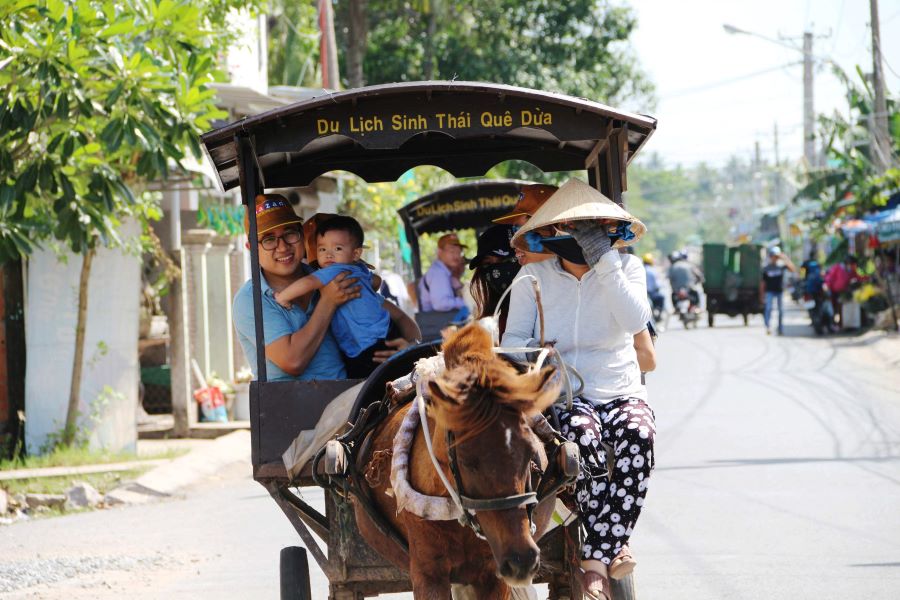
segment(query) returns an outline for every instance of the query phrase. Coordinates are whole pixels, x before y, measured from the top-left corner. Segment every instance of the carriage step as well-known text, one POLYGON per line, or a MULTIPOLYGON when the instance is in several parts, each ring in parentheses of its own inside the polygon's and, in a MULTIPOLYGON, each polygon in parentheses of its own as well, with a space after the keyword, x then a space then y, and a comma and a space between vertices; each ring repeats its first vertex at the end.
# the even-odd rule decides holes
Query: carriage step
POLYGON ((336 440, 329 440, 326 444, 324 462, 324 469, 326 474, 334 476, 345 475, 347 470, 347 460, 345 448, 341 443, 336 440))

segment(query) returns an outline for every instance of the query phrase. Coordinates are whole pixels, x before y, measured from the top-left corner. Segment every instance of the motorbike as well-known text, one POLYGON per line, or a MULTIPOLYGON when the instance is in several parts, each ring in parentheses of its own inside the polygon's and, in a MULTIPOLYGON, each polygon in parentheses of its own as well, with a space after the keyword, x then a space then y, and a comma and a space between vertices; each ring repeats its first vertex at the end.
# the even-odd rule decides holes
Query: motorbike
POLYGON ((834 316, 831 302, 827 292, 822 292, 814 295, 809 293, 803 294, 803 300, 802 305, 808 312, 812 326, 816 334, 831 333, 834 331, 834 316))
POLYGON ((659 331, 664 331, 664 330, 668 324, 669 313, 665 310, 665 301, 663 296, 659 294, 655 297, 648 293, 648 302, 651 308, 651 315, 653 323, 659 331))
POLYGON ((674 299, 674 308, 677 315, 686 329, 693 325, 695 329, 700 318, 700 308, 694 294, 686 287, 682 287, 677 290, 674 299))

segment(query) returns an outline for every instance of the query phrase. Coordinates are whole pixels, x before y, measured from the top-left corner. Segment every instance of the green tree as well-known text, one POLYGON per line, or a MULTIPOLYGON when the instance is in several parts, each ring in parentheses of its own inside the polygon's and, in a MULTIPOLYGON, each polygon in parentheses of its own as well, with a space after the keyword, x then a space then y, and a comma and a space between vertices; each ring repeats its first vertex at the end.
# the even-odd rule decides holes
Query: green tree
POLYGON ((270 84, 315 87, 321 85, 321 74, 319 70, 319 36, 316 6, 311 2, 292 2, 288 0, 273 0, 270 6, 268 24, 268 51, 269 55, 268 72, 270 84))
POLYGON ((0 261, 15 260, 51 239, 84 256, 80 280, 73 374, 63 443, 71 444, 75 436, 84 349, 88 283, 92 260, 98 246, 118 244, 117 230, 123 219, 134 218, 145 224, 157 210, 153 195, 143 193, 147 182, 163 178, 190 151, 200 156, 198 134, 210 128, 212 119, 226 116, 213 105, 215 92, 206 86, 216 78, 218 53, 229 42, 224 20, 230 8, 247 4, 236 0, 135 0, 125 3, 108 0, 1 0, 0 13, 0 90, 0 261))
POLYGON ((870 130, 874 116, 874 93, 868 80, 861 70, 857 67, 858 82, 853 80, 837 66, 833 66, 835 74, 845 86, 848 109, 844 114, 836 111, 833 115, 819 117, 821 135, 825 141, 827 162, 826 168, 810 173, 807 184, 797 194, 794 200, 811 199, 820 201, 824 209, 825 218, 819 220, 817 234, 821 235, 842 201, 849 198, 854 200, 850 211, 860 215, 884 205, 890 194, 900 187, 900 170, 897 166, 897 160, 900 155, 900 110, 896 98, 887 97, 887 107, 890 130, 891 156, 886 159, 892 166, 884 173, 880 173, 873 155, 876 149, 872 141, 870 130))
POLYGON ((366 49, 363 61, 364 83, 371 84, 426 79, 453 79, 487 81, 561 92, 610 103, 647 108, 652 102, 652 85, 640 68, 628 42, 636 24, 632 11, 607 0, 573 0, 569 2, 554 2, 550 0, 462 0, 455 2, 432 0, 397 2, 390 0, 341 0, 337 3, 336 24, 343 64, 347 59, 347 53, 359 39, 360 26, 351 24, 351 9, 366 11, 366 49))

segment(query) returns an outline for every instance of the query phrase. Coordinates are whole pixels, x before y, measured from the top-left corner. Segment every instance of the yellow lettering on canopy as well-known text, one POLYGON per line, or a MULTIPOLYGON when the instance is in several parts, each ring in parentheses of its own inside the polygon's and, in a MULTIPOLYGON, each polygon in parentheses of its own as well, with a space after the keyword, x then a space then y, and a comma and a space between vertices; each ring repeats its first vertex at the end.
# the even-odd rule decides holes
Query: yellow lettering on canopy
POLYGON ((331 134, 335 134, 339 133, 339 121, 335 120, 329 120, 319 118, 316 122, 317 131, 318 135, 331 134))
POLYGON ((479 197, 478 201, 481 209, 497 209, 510 207, 515 205, 518 200, 518 196, 514 196, 507 194, 498 195, 489 197, 479 197))
POLYGON ((521 110, 521 126, 547 126, 552 125, 552 113, 548 112, 543 112, 540 108, 536 108, 534 111, 526 110, 521 110))
POLYGON ((351 116, 349 122, 349 128, 352 133, 367 133, 384 130, 383 120, 377 116, 369 117, 351 116))
POLYGON ((492 127, 496 128, 503 127, 507 128, 512 126, 512 115, 508 110, 501 114, 495 114, 488 112, 483 112, 481 115, 481 124, 485 127, 492 127))
POLYGON ((392 129, 395 131, 420 130, 424 130, 428 128, 428 122, 426 117, 422 115, 393 115, 391 119, 392 129))

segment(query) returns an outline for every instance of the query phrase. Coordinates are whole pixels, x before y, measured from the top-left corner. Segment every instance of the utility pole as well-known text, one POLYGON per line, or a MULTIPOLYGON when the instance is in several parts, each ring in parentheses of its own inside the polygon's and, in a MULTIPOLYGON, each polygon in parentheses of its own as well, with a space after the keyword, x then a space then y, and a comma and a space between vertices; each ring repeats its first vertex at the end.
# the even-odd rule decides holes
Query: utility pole
POLYGON ((780 158, 779 149, 779 135, 777 122, 775 121, 773 130, 774 138, 774 187, 775 203, 779 205, 782 199, 781 186, 780 158))
POLYGON ((803 34, 803 63, 804 117, 803 121, 804 155, 808 170, 818 166, 816 158, 814 121, 815 117, 813 95, 814 91, 813 84, 813 33, 808 31, 803 34))
POLYGON ((880 173, 884 173, 891 164, 891 149, 888 131, 888 118, 885 95, 879 20, 877 0, 870 0, 873 63, 873 71, 872 76, 875 99, 874 114, 874 129, 872 133, 875 151, 873 155, 875 165, 880 173))

